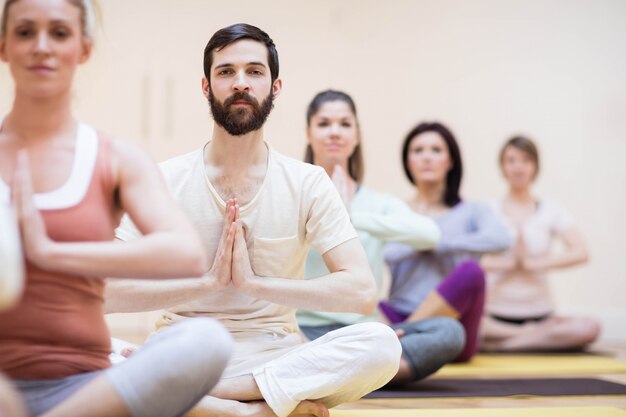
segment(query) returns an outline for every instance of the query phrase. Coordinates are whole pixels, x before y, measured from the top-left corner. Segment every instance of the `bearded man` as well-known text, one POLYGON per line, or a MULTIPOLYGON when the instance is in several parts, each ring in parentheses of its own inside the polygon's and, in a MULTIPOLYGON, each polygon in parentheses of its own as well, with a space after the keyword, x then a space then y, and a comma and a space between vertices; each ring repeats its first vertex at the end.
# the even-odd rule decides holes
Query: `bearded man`
MULTIPOLYGON (((247 24, 237 24, 217 31, 207 44, 204 56, 203 92, 209 101, 214 121, 213 138, 200 149, 162 163, 161 168, 171 192, 200 234, 212 267, 203 277, 169 281, 109 280, 107 292, 107 312, 131 312, 164 309, 156 328, 162 329, 189 317, 209 317, 219 320, 230 332, 235 342, 235 350, 220 382, 194 409, 192 416, 328 416, 328 408, 354 400, 386 384, 397 373, 401 351, 398 337, 388 326, 377 323, 362 323, 334 331, 312 342, 303 342, 295 318, 296 309, 369 313, 376 304, 375 285, 364 250, 359 241, 340 197, 323 169, 279 154, 264 141, 263 126, 282 87, 278 74, 278 57, 274 43, 264 31, 247 24), (330 273, 317 279, 303 280, 304 266, 310 244, 322 254, 330 273)), ((140 234, 126 219, 116 233, 119 240, 132 240, 140 234)))

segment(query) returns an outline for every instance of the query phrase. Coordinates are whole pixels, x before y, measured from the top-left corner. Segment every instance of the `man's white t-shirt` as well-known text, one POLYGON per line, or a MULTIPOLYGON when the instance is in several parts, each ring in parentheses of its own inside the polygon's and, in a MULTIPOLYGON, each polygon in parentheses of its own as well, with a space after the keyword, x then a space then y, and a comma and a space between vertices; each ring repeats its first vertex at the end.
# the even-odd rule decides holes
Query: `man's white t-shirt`
MULTIPOLYGON (((240 215, 247 231, 246 240, 253 270, 257 276, 303 279, 305 262, 310 244, 321 254, 357 236, 344 205, 330 179, 323 169, 279 154, 269 147, 267 174, 256 196, 247 204, 240 208, 240 215)), ((204 316, 217 319, 230 331, 236 341, 243 342, 262 339, 279 340, 297 332, 295 309, 245 295, 232 285, 223 290, 204 295, 193 301, 174 307, 163 313, 163 320, 159 325, 169 324, 186 317, 204 316)), ((215 256, 222 231, 226 203, 218 194, 206 176, 202 149, 162 162, 160 167, 170 190, 176 201, 188 216, 201 238, 211 265, 215 256)), ((126 216, 115 234, 124 241, 137 238, 140 234, 126 216)))

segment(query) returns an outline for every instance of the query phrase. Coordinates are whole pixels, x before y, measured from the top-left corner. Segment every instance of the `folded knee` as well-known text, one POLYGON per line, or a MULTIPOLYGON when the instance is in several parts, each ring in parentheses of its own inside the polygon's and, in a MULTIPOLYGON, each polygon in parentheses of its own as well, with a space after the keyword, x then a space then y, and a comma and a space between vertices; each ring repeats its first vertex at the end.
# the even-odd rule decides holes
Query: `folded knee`
POLYGON ((462 351, 465 345, 465 332, 461 324, 454 319, 441 317, 419 321, 415 323, 421 325, 417 331, 409 334, 401 339, 404 355, 412 369, 413 376, 417 380, 421 379, 433 373, 445 364, 453 361, 462 351))
POLYGON ((596 321, 592 319, 586 319, 580 323, 580 329, 579 334, 580 332, 581 340, 582 344, 588 344, 592 343, 597 340, 601 332, 601 325, 596 321))
POLYGON ((441 324, 443 336, 442 337, 448 340, 449 345, 453 345, 455 350, 461 351, 465 345, 466 341, 466 336, 465 329, 461 323, 457 320, 445 317, 441 317, 443 323, 443 319, 447 322, 441 324))
POLYGON ((377 363, 384 368, 388 368, 393 370, 393 375, 397 371, 401 356, 402 348, 398 338, 394 330, 385 324, 377 323, 365 323, 358 326, 363 326, 363 334, 366 335, 369 348, 366 352, 368 364, 373 364, 377 363))
POLYGON ((180 323, 182 333, 179 342, 183 351, 186 351, 189 356, 200 362, 207 362, 208 367, 217 364, 226 363, 230 357, 233 349, 233 340, 229 333, 220 323, 215 320, 206 318, 192 318, 180 323))
POLYGON ((457 320, 446 317, 439 317, 428 320, 433 320, 432 327, 432 331, 435 339, 438 341, 437 348, 443 357, 450 358, 446 361, 451 361, 459 355, 464 348, 466 343, 466 336, 464 326, 457 320))
POLYGON ((464 290, 475 294, 483 293, 485 291, 486 283, 484 270, 480 266, 478 262, 474 260, 467 260, 460 264, 458 268, 462 268, 463 274, 463 282, 464 290))
POLYGON ((434 317, 406 323, 395 326, 404 330, 406 334, 419 333, 424 337, 428 337, 438 343, 447 350, 458 350, 457 355, 465 344, 465 330, 463 326, 458 320, 447 317, 434 317))
POLYGON ((419 334, 423 338, 427 337, 439 346, 436 348, 447 347, 451 349, 462 349, 465 343, 465 331, 462 325, 458 320, 447 317, 434 317, 409 323, 404 328, 407 334, 415 333, 419 334))

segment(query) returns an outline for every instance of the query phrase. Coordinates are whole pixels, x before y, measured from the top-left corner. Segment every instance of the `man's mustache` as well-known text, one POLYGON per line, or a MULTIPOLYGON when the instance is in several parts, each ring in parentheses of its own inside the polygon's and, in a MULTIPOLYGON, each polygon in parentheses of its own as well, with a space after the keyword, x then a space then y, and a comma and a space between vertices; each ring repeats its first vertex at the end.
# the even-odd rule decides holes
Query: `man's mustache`
POLYGON ((258 103, 256 99, 245 92, 237 92, 225 100, 224 105, 224 107, 227 107, 233 104, 234 102, 239 101, 244 101, 258 107, 258 103))

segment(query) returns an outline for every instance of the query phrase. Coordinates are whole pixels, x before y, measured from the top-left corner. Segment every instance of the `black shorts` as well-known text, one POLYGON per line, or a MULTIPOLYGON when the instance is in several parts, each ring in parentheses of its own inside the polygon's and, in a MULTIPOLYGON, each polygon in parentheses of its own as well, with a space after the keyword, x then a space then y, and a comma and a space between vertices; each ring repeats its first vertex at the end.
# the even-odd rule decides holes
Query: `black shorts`
POLYGON ((506 317, 490 314, 489 316, 494 319, 498 321, 510 324, 521 325, 531 322, 539 322, 543 321, 547 319, 551 316, 551 312, 541 316, 534 317, 518 318, 512 318, 506 317))

